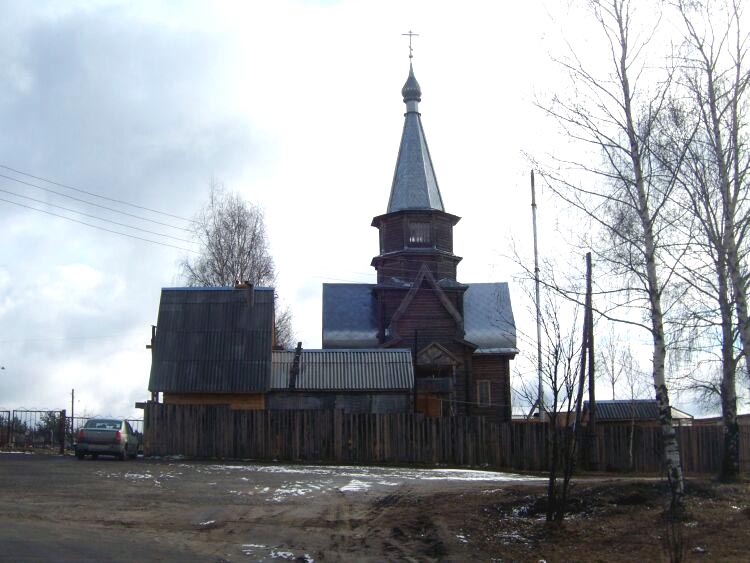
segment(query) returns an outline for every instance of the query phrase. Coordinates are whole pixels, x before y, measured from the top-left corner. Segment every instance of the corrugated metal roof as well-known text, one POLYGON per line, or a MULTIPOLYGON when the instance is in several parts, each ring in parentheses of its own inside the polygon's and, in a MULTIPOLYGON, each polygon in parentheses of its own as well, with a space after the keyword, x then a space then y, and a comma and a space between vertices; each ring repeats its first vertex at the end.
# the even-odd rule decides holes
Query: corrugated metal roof
MULTIPOLYGON (((412 390, 414 378, 411 352, 407 349, 378 349, 374 350, 302 350, 299 371, 296 381, 296 390, 332 390, 355 391, 396 390, 412 390)), ((295 356, 295 351, 273 351, 271 388, 275 390, 289 389, 290 372, 295 356)))
MULTIPOLYGON (((656 400, 610 400, 602 401, 596 400, 596 420, 601 421, 628 420, 658 420, 659 416, 657 403, 656 400)), ((672 414, 673 418, 692 418, 692 416, 677 409, 672 408, 672 414)), ((588 413, 589 401, 584 401, 584 411, 588 413)))
POLYGON ((322 342, 323 348, 372 348, 378 346, 378 329, 376 317, 376 300, 373 290, 374 284, 338 284, 324 283, 323 288, 323 316, 322 342))
POLYGON ((274 291, 266 288, 244 289, 224 288, 163 288, 161 297, 152 360, 149 390, 173 392, 258 392, 267 390, 270 378, 274 306, 274 291))
POLYGON ((467 284, 468 288, 464 294, 464 318, 465 340, 477 345, 477 353, 517 353, 516 328, 511 303, 508 284, 504 282, 484 283, 467 284))

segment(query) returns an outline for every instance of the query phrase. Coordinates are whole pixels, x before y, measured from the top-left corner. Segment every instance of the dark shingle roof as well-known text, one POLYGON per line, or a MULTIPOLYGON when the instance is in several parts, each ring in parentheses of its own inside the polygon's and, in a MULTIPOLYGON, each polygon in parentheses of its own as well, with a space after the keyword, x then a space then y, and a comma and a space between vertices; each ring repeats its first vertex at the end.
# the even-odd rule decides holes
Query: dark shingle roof
POLYGON ((464 317, 465 339, 477 346, 477 353, 517 353, 516 327, 512 309, 508 284, 504 282, 495 283, 479 283, 469 284, 464 296, 464 317))
POLYGON ((376 317, 376 301, 373 290, 374 284, 360 284, 324 283, 323 288, 322 338, 323 348, 372 348, 378 346, 378 327, 376 317))
MULTIPOLYGON (((378 346, 376 311, 376 301, 373 290, 374 284, 323 284, 323 332, 322 336, 323 348, 372 348, 378 346)), ((516 331, 507 282, 492 283, 466 284, 468 288, 464 295, 464 317, 465 339, 478 346, 477 353, 491 353, 516 354, 516 331)))
POLYGON ((404 101, 407 105, 407 109, 387 211, 389 213, 409 209, 432 209, 444 212, 443 203, 430 155, 420 116, 416 104, 421 98, 421 91, 411 68, 409 77, 403 91, 404 101))
POLYGON ((267 288, 163 288, 161 297, 149 385, 149 391, 184 392, 261 392, 269 389, 274 307, 274 291, 267 288))

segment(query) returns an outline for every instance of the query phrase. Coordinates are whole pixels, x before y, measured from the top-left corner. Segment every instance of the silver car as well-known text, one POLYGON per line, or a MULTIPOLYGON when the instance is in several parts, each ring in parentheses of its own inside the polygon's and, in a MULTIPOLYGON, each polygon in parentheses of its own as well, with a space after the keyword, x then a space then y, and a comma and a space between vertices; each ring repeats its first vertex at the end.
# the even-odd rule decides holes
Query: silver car
POLYGON ((85 455, 89 454, 95 459, 100 455, 110 455, 115 456, 124 461, 128 458, 136 458, 138 451, 138 438, 127 420, 115 419, 91 419, 77 432, 77 442, 75 446, 75 452, 78 459, 83 459, 85 455))

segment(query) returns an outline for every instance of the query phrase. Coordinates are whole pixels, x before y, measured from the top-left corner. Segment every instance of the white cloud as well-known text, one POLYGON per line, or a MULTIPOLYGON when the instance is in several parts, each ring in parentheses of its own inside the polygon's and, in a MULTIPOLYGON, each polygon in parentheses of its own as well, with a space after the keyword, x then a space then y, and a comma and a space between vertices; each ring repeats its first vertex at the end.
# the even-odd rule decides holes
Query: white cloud
MULTIPOLYGON (((422 117, 447 210, 464 218, 455 229, 460 281, 508 281, 516 267, 504 258, 512 235, 527 256, 531 231, 527 166, 520 152, 545 151, 553 144, 550 130, 533 105, 534 96, 554 87, 556 77, 548 55, 559 47, 559 27, 580 25, 557 4, 481 2, 241 2, 187 2, 178 9, 170 2, 6 3, 0 29, 0 79, 11 86, 0 95, 0 163, 109 196, 185 217, 193 215, 207 195, 207 180, 213 175, 264 208, 279 276, 279 293, 292 307, 298 334, 307 348, 320 346, 321 284, 325 281, 370 281, 375 277, 369 261, 377 252, 377 231, 370 226, 371 217, 385 212, 404 117, 400 91, 408 70, 406 30, 416 31, 414 68, 423 90, 422 117), (553 26, 546 9, 565 19, 553 26)), ((0 202, 4 238, 0 267, 0 363, 6 366, 0 384, 3 404, 58 407, 72 386, 80 390, 81 409, 122 414, 132 408, 133 397, 147 398, 149 356, 143 346, 156 319, 160 287, 175 285, 181 252, 100 231, 0 202)), ((0 188, 77 208, 83 205, 0 178, 0 188)), ((90 207, 87 212, 177 236, 185 232, 90 207)), ((542 192, 539 210, 543 223, 550 226, 557 212, 542 192)), ((518 323, 531 333, 520 294, 512 289, 518 323)), ((182 221, 132 209, 128 211, 184 226, 182 221)), ((542 249, 554 236, 551 227, 542 231, 542 249)))

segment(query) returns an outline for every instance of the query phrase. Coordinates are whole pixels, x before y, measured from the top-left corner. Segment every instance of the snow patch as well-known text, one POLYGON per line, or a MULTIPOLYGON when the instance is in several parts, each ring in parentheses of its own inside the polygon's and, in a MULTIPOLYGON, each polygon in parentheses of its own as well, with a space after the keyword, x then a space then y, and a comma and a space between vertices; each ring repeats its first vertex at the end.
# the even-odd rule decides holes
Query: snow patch
POLYGON ((136 473, 129 473, 129 472, 124 475, 125 480, 126 479, 136 480, 147 479, 151 479, 152 475, 148 473, 142 473, 144 474, 136 473))
POLYGON ((537 477, 529 477, 517 474, 493 472, 494 471, 468 470, 442 469, 433 469, 424 471, 432 473, 422 477, 423 479, 434 480, 482 481, 516 481, 539 480, 545 480, 545 478, 537 477))
POLYGON ((241 549, 242 553, 247 556, 251 556, 255 554, 258 550, 262 549, 265 550, 268 546, 261 544, 242 544, 241 549))
POLYGON ((296 558, 293 552, 285 551, 278 551, 274 549, 274 550, 271 551, 270 556, 273 558, 279 558, 288 560, 292 560, 296 558))
POLYGON ((342 492, 358 492, 365 491, 371 487, 370 483, 362 481, 356 480, 351 480, 348 484, 338 489, 342 492))

